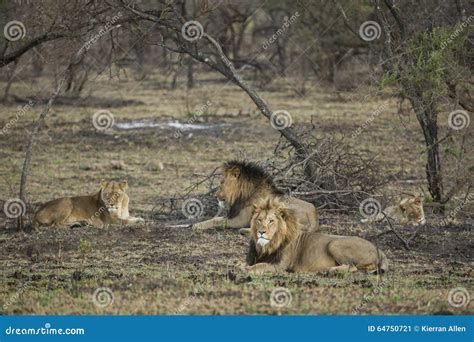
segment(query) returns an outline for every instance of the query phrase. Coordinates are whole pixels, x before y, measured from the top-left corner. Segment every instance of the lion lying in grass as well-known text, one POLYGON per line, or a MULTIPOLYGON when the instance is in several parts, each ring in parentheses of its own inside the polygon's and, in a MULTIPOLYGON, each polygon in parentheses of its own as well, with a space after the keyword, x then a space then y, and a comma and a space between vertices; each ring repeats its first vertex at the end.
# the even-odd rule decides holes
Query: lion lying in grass
MULTIPOLYGON (((230 228, 244 228, 239 231, 243 233, 249 233, 250 222, 254 203, 262 198, 269 196, 285 196, 282 192, 276 188, 271 177, 262 168, 256 164, 251 162, 235 161, 229 161, 223 165, 223 179, 217 194, 217 198, 221 204, 223 202, 230 206, 228 217, 216 217, 207 221, 195 224, 192 228, 199 229, 207 229, 224 225, 230 228)), ((316 230, 319 225, 319 220, 317 211, 314 205, 308 202, 295 198, 288 198, 284 200, 288 207, 294 210, 297 222, 303 230, 316 230)))
POLYGON ((251 243, 248 253, 246 271, 253 274, 283 271, 299 272, 348 271, 362 270, 370 272, 384 272, 388 270, 388 261, 385 254, 370 242, 358 237, 332 235, 315 232, 303 232, 298 227, 294 211, 286 207, 278 198, 268 197, 255 204, 251 225, 251 243))
POLYGON ((426 221, 423 208, 423 198, 417 196, 412 198, 405 198, 400 201, 398 205, 391 206, 384 209, 382 213, 378 213, 374 218, 365 218, 360 221, 364 223, 371 222, 381 222, 386 217, 400 224, 424 225, 426 221))
POLYGON ((125 191, 128 186, 128 181, 109 181, 102 180, 100 185, 101 187, 99 191, 92 195, 59 198, 48 202, 41 206, 35 215, 33 222, 34 229, 41 226, 68 227, 86 222, 87 224, 99 227, 114 223, 129 224, 145 221, 141 218, 137 217, 131 217, 129 214, 129 198, 125 191))

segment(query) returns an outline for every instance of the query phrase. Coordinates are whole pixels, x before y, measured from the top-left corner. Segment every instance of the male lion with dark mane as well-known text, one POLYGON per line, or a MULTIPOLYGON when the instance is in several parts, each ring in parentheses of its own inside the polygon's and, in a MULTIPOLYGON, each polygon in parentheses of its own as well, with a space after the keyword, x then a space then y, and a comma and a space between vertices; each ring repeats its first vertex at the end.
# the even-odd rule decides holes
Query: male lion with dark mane
POLYGON ((388 270, 388 261, 385 254, 369 241, 358 237, 329 235, 317 232, 302 232, 298 227, 294 211, 288 208, 278 198, 268 197, 255 204, 251 224, 251 244, 248 250, 246 271, 253 274, 282 271, 301 272, 346 271, 364 270, 370 272, 384 272, 388 270))
MULTIPOLYGON (((202 222, 195 224, 192 228, 199 229, 207 229, 224 225, 229 228, 241 228, 240 233, 248 233, 253 209, 253 204, 259 200, 268 196, 277 196, 283 198, 285 194, 276 187, 270 175, 265 172, 263 168, 252 162, 238 161, 233 160, 225 163, 222 167, 223 173, 223 177, 217 194, 217 198, 221 205, 222 201, 230 207, 228 217, 218 217, 202 222)), ((292 197, 285 197, 284 201, 288 207, 294 210, 296 221, 301 229, 310 231, 318 228, 319 224, 319 220, 317 211, 314 205, 308 202, 292 197)))
POLYGON ((48 202, 41 206, 35 215, 33 222, 33 227, 36 228, 40 226, 69 227, 85 222, 90 225, 101 227, 110 223, 130 224, 145 221, 141 218, 137 217, 131 217, 129 214, 129 198, 125 191, 128 186, 128 181, 108 181, 102 180, 100 186, 100 190, 96 193, 92 195, 59 198, 48 202))

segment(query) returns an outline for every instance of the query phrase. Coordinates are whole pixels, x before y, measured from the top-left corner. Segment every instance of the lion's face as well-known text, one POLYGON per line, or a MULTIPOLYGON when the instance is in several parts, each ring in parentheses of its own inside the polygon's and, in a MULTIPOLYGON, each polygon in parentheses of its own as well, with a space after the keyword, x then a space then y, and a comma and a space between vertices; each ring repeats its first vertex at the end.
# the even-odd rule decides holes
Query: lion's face
POLYGON ((406 216, 410 222, 414 222, 416 224, 420 224, 425 225, 426 221, 423 208, 423 197, 416 197, 414 198, 406 198, 402 200, 399 205, 402 211, 406 216))
POLYGON ((119 208, 122 203, 125 192, 125 190, 128 186, 127 181, 111 181, 109 182, 102 179, 101 184, 101 198, 106 207, 107 211, 112 214, 117 213, 119 208))
POLYGON ((239 178, 240 174, 240 170, 237 168, 229 170, 225 170, 223 176, 219 189, 216 195, 217 199, 221 202, 225 202, 231 205, 235 200, 238 194, 239 184, 240 180, 239 178))
POLYGON ((276 250, 293 235, 294 231, 287 222, 288 212, 286 208, 277 200, 267 202, 267 204, 262 206, 258 204, 255 207, 251 222, 251 235, 259 252, 270 254, 276 250))

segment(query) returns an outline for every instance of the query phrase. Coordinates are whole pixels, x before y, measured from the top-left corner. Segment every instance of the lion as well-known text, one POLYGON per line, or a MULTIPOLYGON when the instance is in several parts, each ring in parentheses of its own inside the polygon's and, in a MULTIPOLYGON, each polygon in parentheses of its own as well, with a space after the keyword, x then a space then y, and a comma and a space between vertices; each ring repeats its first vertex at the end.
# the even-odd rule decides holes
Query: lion
POLYGON ((419 196, 416 196, 412 198, 404 198, 400 201, 398 205, 390 206, 383 210, 383 212, 379 213, 373 217, 365 218, 360 221, 364 223, 371 222, 381 222, 386 217, 400 224, 423 225, 426 223, 423 207, 423 198, 419 196))
MULTIPOLYGON (((221 207, 225 203, 230 207, 229 212, 227 217, 218 217, 202 222, 195 224, 192 228, 199 229, 209 229, 214 227, 225 226, 229 228, 240 228, 240 233, 247 234, 250 232, 250 223, 254 203, 260 199, 270 195, 275 196, 284 197, 284 193, 276 187, 270 175, 265 172, 263 168, 252 162, 239 161, 234 160, 226 162, 222 167, 223 173, 223 178, 216 196, 221 207)), ((298 223, 303 230, 317 230, 319 223, 318 213, 314 205, 308 202, 292 197, 285 197, 285 201, 289 208, 294 208, 298 223)))
POLYGON ((372 243, 359 237, 330 235, 318 232, 301 231, 298 227, 295 211, 289 208, 277 197, 269 197, 255 203, 251 224, 251 241, 246 262, 245 270, 252 274, 260 274, 270 272, 280 272, 284 271, 295 272, 353 271, 360 270, 369 272, 382 273, 388 271, 388 261, 386 255, 372 243))
POLYGON ((90 225, 100 227, 110 224, 131 224, 145 221, 139 217, 131 217, 129 214, 129 198, 125 191, 128 186, 128 181, 110 181, 102 180, 100 184, 100 189, 96 194, 91 195, 72 197, 66 197, 52 200, 42 205, 35 214, 32 227, 37 228, 41 226, 68 227, 82 224, 84 222, 90 225))

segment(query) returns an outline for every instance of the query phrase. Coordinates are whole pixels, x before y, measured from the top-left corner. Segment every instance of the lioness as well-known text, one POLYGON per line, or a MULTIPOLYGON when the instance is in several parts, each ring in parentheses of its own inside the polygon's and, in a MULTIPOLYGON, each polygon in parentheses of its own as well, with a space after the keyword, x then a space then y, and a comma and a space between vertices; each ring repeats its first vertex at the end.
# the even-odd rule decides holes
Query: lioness
POLYGON ((95 194, 86 196, 68 197, 61 198, 50 201, 41 206, 35 215, 33 222, 34 229, 40 226, 68 227, 85 222, 91 225, 101 227, 108 224, 115 223, 129 224, 145 221, 141 218, 137 217, 131 217, 129 214, 129 198, 125 191, 128 186, 128 181, 108 181, 102 180, 100 184, 100 190, 95 194))
POLYGON ((378 213, 374 218, 365 218, 360 221, 364 223, 369 222, 380 222, 384 220, 385 216, 393 220, 397 223, 401 224, 424 225, 426 221, 423 208, 423 198, 418 196, 411 198, 405 198, 400 201, 398 205, 391 206, 384 209, 382 213, 378 213))
MULTIPOLYGON (((224 225, 230 228, 241 228, 240 233, 250 233, 250 222, 254 203, 260 199, 270 195, 275 196, 284 196, 283 192, 277 189, 271 177, 265 172, 263 168, 252 162, 237 161, 233 160, 225 163, 222 167, 223 173, 223 177, 217 194, 217 198, 220 203, 226 203, 230 208, 228 217, 217 217, 194 225, 193 228, 198 229, 207 229, 224 225)), ((314 205, 308 202, 295 198, 286 198, 285 201, 288 207, 295 210, 297 222, 302 230, 316 230, 319 225, 319 220, 317 211, 314 205)))
POLYGON ((277 198, 269 197, 255 204, 251 225, 251 242, 247 257, 247 263, 246 270, 251 273, 256 274, 281 271, 304 272, 335 271, 345 270, 349 271, 362 270, 374 272, 383 272, 388 270, 388 260, 384 253, 370 242, 358 237, 329 235, 317 232, 304 232, 297 228, 295 212, 288 208, 277 198))

